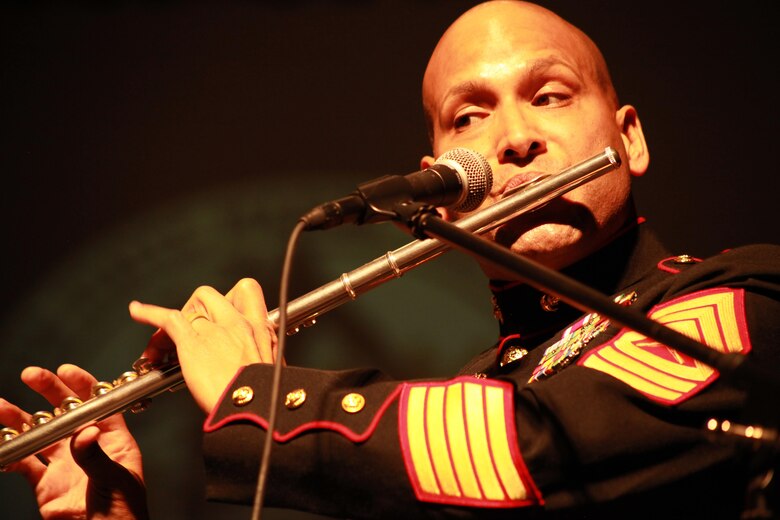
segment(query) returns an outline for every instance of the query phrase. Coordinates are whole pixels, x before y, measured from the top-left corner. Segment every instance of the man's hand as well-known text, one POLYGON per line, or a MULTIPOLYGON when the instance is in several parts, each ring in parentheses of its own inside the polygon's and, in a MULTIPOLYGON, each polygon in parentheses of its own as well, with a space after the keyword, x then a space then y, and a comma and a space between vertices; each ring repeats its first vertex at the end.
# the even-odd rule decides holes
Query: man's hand
POLYGON ((163 361, 171 357, 174 348, 187 386, 199 406, 204 412, 209 413, 217 403, 222 393, 240 368, 248 364, 261 362, 272 363, 276 356, 276 334, 267 319, 267 311, 261 287, 254 279, 241 279, 224 297, 210 286, 197 288, 181 311, 133 301, 129 307, 130 314, 136 321, 158 327, 143 355, 153 363, 163 361))
MULTIPOLYGON (((22 474, 34 490, 42 517, 46 519, 148 519, 145 488, 143 481, 141 454, 121 415, 115 415, 43 450, 37 456, 30 456, 10 465, 6 470, 22 474)), ((41 395, 55 408, 67 397, 74 396, 87 400, 96 379, 86 371, 74 365, 62 365, 55 374, 43 368, 29 367, 22 372, 21 378, 29 387, 41 395)), ((0 423, 21 432, 24 424, 29 422, 30 414, 0 398, 0 423)))

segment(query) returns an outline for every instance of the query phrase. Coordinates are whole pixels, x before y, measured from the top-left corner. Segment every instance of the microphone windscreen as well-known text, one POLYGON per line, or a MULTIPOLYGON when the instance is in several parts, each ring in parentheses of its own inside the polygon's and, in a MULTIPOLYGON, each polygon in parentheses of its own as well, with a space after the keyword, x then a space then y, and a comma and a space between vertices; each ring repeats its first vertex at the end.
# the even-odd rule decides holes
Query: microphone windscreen
POLYGON ((436 164, 445 164, 457 170, 463 179, 466 186, 465 195, 454 210, 460 212, 467 212, 476 209, 486 198, 492 187, 493 179, 492 170, 486 159, 480 153, 464 148, 455 148, 444 153, 436 160, 436 164))

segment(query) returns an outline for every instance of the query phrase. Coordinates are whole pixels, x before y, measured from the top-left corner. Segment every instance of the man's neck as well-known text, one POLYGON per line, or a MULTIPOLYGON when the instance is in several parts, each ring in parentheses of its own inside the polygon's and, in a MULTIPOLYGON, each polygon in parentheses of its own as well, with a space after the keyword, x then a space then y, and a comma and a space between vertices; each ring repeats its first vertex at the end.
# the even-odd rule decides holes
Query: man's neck
MULTIPOLYGON (((616 293, 637 280, 659 260, 670 255, 649 228, 637 225, 623 233, 614 241, 588 257, 561 271, 565 275, 604 294, 610 295, 616 293)), ((531 336, 542 336, 581 315, 581 311, 562 302, 556 304, 555 299, 526 283, 492 281, 491 285, 502 337, 512 334, 531 336)))

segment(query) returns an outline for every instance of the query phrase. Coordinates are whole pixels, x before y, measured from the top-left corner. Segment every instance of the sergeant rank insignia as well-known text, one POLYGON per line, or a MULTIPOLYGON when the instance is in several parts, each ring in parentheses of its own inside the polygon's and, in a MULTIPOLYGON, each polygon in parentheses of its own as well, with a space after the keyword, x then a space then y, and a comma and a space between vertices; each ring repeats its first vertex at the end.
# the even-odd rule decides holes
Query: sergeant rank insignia
MULTIPOLYGON (((598 370, 627 384, 650 399, 662 404, 673 405, 683 402, 703 389, 719 377, 718 371, 699 361, 629 329, 623 329, 613 338, 590 351, 578 361, 578 365, 598 370)), ((651 319, 686 335, 722 353, 747 354, 752 349, 745 314, 744 289, 715 288, 694 292, 671 300, 653 307, 647 316, 651 319)))
MULTIPOLYGON (((532 375, 528 382, 531 383, 545 378, 559 371, 571 363, 582 351, 589 342, 609 326, 610 321, 596 313, 591 312, 565 330, 560 340, 546 349, 540 362, 534 370, 532 375)), ((634 291, 617 296, 614 301, 621 305, 631 305, 636 299, 637 293, 634 291)))
POLYGON ((469 377, 460 377, 447 381, 408 383, 402 385, 399 407, 399 433, 407 474, 418 500, 425 502, 473 507, 498 508, 513 508, 543 504, 543 497, 530 475, 521 454, 515 420, 514 387, 508 382, 488 379, 476 380, 469 377))

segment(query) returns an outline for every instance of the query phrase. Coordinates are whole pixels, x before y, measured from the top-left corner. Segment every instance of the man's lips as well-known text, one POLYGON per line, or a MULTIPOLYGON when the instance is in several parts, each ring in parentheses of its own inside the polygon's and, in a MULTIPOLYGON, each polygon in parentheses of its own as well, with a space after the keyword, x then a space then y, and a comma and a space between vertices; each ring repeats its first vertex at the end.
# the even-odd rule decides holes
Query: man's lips
POLYGON ((519 190, 523 187, 542 177, 549 175, 542 172, 523 172, 510 178, 501 186, 497 192, 495 190, 491 195, 500 198, 504 198, 519 190))

